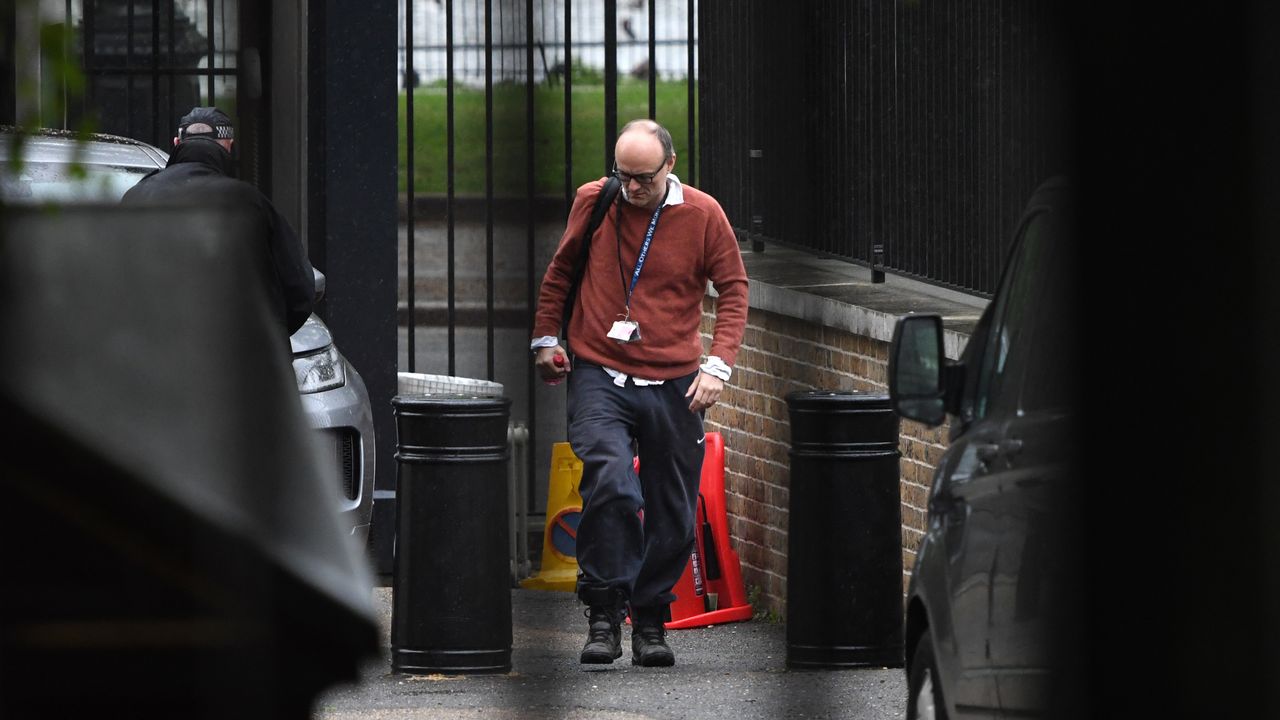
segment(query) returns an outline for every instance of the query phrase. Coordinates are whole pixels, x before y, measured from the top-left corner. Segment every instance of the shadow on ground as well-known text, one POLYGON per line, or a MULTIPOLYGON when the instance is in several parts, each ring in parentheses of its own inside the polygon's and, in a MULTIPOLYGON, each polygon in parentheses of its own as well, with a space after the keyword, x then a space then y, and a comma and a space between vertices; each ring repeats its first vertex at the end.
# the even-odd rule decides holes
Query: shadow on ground
POLYGON ((582 610, 570 593, 513 589, 513 672, 503 675, 449 676, 414 676, 391 673, 389 640, 392 588, 376 588, 373 593, 382 629, 382 658, 365 666, 359 684, 332 688, 318 698, 313 715, 314 720, 389 720, 449 718, 618 719, 733 718, 737 720, 792 718, 838 718, 892 720, 905 717, 906 682, 902 669, 786 670, 785 626, 758 620, 669 632, 669 640, 678 658, 675 668, 638 668, 629 663, 629 631, 624 629, 624 657, 611 666, 581 666, 576 659, 586 633, 582 610))

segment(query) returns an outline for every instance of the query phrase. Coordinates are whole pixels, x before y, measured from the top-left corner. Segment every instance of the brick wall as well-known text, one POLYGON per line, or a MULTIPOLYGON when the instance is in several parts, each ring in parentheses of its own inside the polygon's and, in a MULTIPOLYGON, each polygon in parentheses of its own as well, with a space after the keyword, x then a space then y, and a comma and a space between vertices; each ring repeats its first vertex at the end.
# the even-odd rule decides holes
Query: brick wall
MULTIPOLYGON (((789 392, 811 390, 852 390, 887 393, 887 342, 752 308, 732 379, 719 403, 707 413, 707 431, 721 431, 726 445, 725 474, 726 502, 731 541, 741 561, 744 581, 749 591, 755 591, 756 612, 785 615, 786 589, 790 428, 786 398, 789 392)), ((901 468, 903 583, 904 593, 925 523, 927 494, 938 459, 945 448, 947 425, 932 429, 910 421, 901 422, 901 468)), ((702 329, 705 347, 709 347, 714 320, 712 299, 705 302, 702 329)))

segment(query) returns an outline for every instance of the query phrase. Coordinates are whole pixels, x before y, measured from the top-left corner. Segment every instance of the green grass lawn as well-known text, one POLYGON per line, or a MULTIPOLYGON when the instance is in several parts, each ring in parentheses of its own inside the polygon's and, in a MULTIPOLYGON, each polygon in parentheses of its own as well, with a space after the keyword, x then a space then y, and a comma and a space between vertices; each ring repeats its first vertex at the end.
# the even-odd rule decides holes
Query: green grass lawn
MULTIPOLYGON (((524 86, 507 84, 493 86, 493 183, 496 196, 524 196, 527 191, 527 146, 525 112, 526 95, 524 86)), ((425 87, 414 91, 414 186, 417 193, 445 193, 447 189, 447 144, 446 90, 442 87, 425 87)), ((456 195, 484 195, 486 187, 486 131, 485 90, 457 87, 454 96, 455 157, 454 188, 456 195)), ((564 114, 564 92, 561 86, 538 86, 534 93, 534 187, 537 195, 563 195, 565 191, 564 114)), ((604 175, 604 89, 602 85, 573 85, 573 187, 604 175)), ((656 89, 657 118, 672 134, 677 156, 676 174, 682 177, 682 162, 688 160, 687 87, 684 82, 658 82, 656 89)), ((648 114, 648 82, 619 82, 617 97, 619 124, 648 114)), ((398 172, 400 193, 405 192, 407 176, 405 94, 399 98, 398 172)))

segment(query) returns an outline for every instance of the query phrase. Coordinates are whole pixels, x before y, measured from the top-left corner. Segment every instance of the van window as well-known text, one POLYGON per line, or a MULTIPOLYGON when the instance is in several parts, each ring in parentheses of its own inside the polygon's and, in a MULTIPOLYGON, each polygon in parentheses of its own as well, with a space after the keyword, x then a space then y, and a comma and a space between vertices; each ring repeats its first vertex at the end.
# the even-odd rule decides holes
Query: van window
MULTIPOLYGON (((1075 398, 1073 382, 1078 368, 1073 296, 1075 281, 1072 248, 1067 242, 1049 241, 1049 252, 1043 271, 1038 274, 1044 286, 1037 306, 1025 373, 1021 383, 1019 411, 1023 413, 1052 410, 1066 410, 1075 398)), ((1051 232, 1063 233, 1062 223, 1053 222, 1051 232)))
POLYGON ((974 405, 975 419, 1016 412, 1018 401, 1018 387, 1033 345, 1032 339, 1038 302, 1044 286, 1044 276, 1053 270, 1046 266, 1050 216, 1047 209, 1038 213, 1025 223, 1007 272, 998 291, 998 299, 979 370, 978 387, 974 405))

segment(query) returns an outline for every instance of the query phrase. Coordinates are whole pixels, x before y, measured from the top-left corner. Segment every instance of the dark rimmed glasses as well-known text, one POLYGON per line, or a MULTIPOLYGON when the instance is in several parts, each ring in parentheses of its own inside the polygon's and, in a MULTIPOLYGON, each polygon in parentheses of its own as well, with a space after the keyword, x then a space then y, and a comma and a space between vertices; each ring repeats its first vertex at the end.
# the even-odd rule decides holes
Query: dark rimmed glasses
POLYGON ((639 174, 632 174, 620 171, 615 164, 612 175, 618 179, 624 186, 629 184, 633 180, 643 186, 649 186, 654 182, 655 178, 663 169, 667 165, 665 160, 654 172, 639 174))

